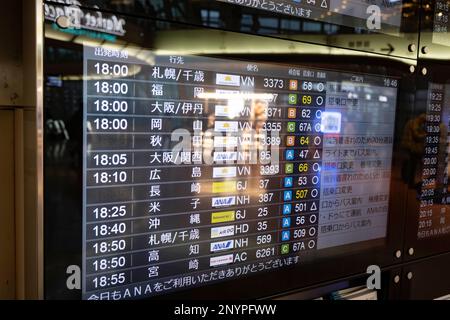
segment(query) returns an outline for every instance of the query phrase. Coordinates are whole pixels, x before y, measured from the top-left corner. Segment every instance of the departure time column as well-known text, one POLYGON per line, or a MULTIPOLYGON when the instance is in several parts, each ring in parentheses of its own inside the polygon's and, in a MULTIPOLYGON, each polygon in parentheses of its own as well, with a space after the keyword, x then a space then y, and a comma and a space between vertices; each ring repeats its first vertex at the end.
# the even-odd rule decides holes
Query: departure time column
POLYGON ((110 190, 111 194, 119 192, 127 194, 131 199, 133 194, 134 170, 129 168, 133 165, 134 155, 132 151, 134 143, 133 129, 135 124, 133 116, 134 103, 128 99, 134 93, 134 84, 130 81, 133 77, 134 66, 123 62, 113 62, 97 60, 89 60, 86 64, 86 73, 90 80, 86 81, 86 110, 84 122, 86 155, 85 164, 86 173, 84 177, 85 191, 85 207, 86 224, 84 234, 84 241, 86 256, 86 264, 82 270, 87 274, 85 286, 86 291, 127 283, 131 280, 130 271, 121 271, 132 264, 130 256, 122 253, 130 249, 131 242, 126 239, 126 235, 132 232, 132 206, 124 202, 111 204, 108 199, 97 196, 96 190, 110 190), (117 145, 124 147, 122 151, 117 145))

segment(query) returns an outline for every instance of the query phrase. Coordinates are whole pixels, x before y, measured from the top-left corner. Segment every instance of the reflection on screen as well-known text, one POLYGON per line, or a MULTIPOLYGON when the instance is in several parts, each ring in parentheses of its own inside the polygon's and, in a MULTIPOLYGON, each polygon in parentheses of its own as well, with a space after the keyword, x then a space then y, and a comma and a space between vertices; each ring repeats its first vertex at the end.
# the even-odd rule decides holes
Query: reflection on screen
POLYGON ((354 27, 361 27, 373 30, 381 31, 381 24, 393 26, 398 29, 400 27, 402 15, 402 0, 376 0, 372 1, 356 0, 303 0, 253 1, 223 0, 217 0, 219 1, 280 14, 284 14, 301 18, 312 19, 354 27), (351 18, 346 20, 345 16, 351 18))
POLYGON ((159 55, 151 51, 139 51, 138 57, 127 51, 85 47, 84 58, 84 149, 83 298, 88 299, 125 299, 147 297, 210 284, 298 264, 302 255, 315 250, 386 237, 386 232, 397 87, 397 79, 370 75, 343 73, 327 70, 191 56, 159 55))

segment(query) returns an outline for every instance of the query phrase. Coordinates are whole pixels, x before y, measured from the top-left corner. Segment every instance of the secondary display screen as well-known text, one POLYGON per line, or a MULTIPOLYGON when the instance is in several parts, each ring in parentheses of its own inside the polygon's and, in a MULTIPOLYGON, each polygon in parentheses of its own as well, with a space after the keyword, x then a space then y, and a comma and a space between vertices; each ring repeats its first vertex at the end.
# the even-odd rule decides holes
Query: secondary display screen
POLYGON ((83 299, 132 299, 154 296, 274 270, 301 263, 302 257, 312 251, 386 237, 389 194, 398 79, 381 76, 338 72, 329 70, 198 56, 163 55, 147 50, 119 51, 102 47, 84 46, 83 253, 83 299))
POLYGON ((431 3, 434 5, 433 17, 432 36, 432 42, 435 43, 448 46, 450 45, 448 34, 449 30, 449 20, 450 2, 443 0, 438 0, 431 3))
POLYGON ((448 152, 450 117, 448 106, 450 101, 449 92, 450 88, 448 84, 430 82, 427 93, 426 111, 409 121, 405 129, 404 141, 411 158, 409 170, 411 184, 417 191, 417 197, 420 201, 417 238, 422 239, 446 235, 450 233, 450 220, 447 206, 450 201, 448 191, 448 152), (415 166, 413 161, 419 159, 422 165, 415 166))

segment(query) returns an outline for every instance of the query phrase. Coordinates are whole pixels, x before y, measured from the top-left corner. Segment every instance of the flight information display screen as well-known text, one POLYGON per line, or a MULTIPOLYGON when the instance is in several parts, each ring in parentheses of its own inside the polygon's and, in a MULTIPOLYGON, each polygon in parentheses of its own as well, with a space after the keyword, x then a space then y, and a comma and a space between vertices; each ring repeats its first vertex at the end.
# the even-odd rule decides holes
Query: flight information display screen
POLYGON ((149 50, 119 50, 84 46, 83 257, 83 299, 131 299, 149 297, 202 286, 299 264, 308 252, 386 237, 393 142, 398 80, 390 77, 238 60, 197 56, 161 55, 149 50))

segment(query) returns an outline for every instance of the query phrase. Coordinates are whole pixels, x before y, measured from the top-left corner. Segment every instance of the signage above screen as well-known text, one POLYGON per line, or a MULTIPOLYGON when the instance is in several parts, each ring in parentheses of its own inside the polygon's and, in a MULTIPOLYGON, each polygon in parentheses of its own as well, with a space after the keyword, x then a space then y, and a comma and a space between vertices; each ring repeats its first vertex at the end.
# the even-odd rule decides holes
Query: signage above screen
POLYGON ((337 0, 250 0, 246 1, 236 0, 217 0, 219 1, 280 14, 340 24, 352 27, 365 27, 370 30, 381 31, 382 24, 393 26, 398 28, 401 24, 402 12, 402 0, 396 0, 389 1, 379 0, 374 1, 352 0, 345 1, 337 0), (344 19, 336 20, 336 17, 345 17, 345 16, 360 20, 367 23, 358 23, 353 19, 352 20, 344 19))

